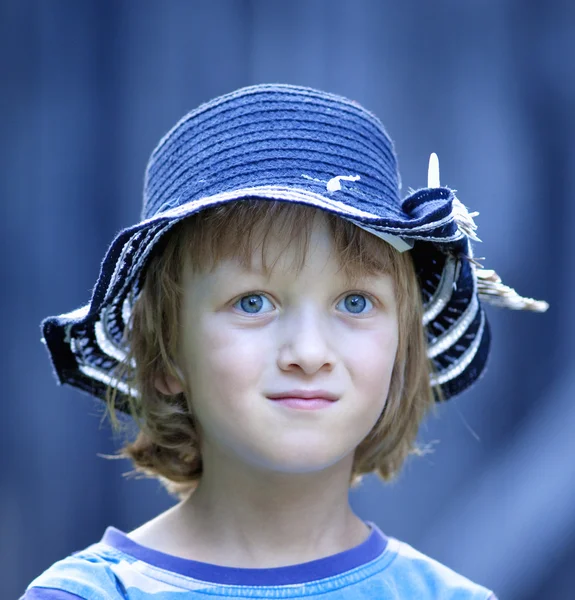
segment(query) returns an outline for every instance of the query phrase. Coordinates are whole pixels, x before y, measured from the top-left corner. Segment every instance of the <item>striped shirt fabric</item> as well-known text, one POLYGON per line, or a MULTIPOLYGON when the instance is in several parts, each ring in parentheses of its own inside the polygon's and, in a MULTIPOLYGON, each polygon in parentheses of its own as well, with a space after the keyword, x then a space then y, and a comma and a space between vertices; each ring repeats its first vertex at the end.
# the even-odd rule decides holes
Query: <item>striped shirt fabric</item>
POLYGON ((344 552, 302 564, 267 569, 237 568, 210 564, 172 556, 137 544, 121 531, 113 527, 107 528, 102 540, 55 563, 31 583, 20 600, 190 600, 194 598, 319 598, 323 600, 386 599, 451 600, 496 600, 492 592, 462 576, 397 539, 385 536, 374 523, 367 522, 372 532, 363 543, 344 552))

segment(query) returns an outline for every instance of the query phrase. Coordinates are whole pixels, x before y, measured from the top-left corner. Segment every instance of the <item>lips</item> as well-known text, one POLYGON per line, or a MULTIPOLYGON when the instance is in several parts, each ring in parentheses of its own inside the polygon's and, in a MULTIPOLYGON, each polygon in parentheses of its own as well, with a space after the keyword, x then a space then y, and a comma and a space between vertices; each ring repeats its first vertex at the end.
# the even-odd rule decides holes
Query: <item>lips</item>
POLYGON ((267 397, 271 400, 293 399, 306 400, 320 400, 334 402, 338 400, 339 396, 325 390, 310 390, 297 389, 275 394, 269 394, 267 397))

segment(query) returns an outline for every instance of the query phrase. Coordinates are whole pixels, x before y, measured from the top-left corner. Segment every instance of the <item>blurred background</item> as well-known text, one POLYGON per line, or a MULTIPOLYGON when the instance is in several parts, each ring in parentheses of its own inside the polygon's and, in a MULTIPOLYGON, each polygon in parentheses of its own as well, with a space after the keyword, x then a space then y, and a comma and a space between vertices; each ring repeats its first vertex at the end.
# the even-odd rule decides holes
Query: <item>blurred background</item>
POLYGON ((488 310, 495 338, 488 372, 472 390, 442 406, 421 430, 421 441, 435 444, 433 455, 410 461, 398 482, 388 486, 371 477, 350 497, 357 512, 385 530, 495 591, 501 600, 567 599, 575 597, 575 235, 575 2, 547 0, 406 0, 399 2, 368 0, 0 0, 0 194, 1 218, 0 304, 2 311, 0 457, 0 597, 15 599, 35 576, 59 559, 100 539, 108 524, 128 532, 173 503, 156 482, 123 477, 130 464, 98 457, 118 448, 95 400, 69 387, 56 387, 40 334, 40 320, 87 303, 105 251, 116 232, 138 220, 145 163, 156 142, 184 114, 210 98, 253 83, 282 82, 316 87, 355 99, 381 117, 397 147, 405 196, 408 188, 425 187, 428 156, 434 150, 440 157, 442 183, 455 189, 466 206, 480 212, 476 254, 522 294, 549 301, 551 309, 543 315, 488 310))

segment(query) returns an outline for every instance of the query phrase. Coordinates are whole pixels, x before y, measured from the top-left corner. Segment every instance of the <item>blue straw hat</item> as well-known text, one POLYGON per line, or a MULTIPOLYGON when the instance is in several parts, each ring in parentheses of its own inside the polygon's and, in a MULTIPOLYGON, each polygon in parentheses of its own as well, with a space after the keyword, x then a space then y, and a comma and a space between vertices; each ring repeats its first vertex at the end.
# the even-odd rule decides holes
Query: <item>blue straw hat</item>
POLYGON ((470 240, 477 240, 473 218, 449 188, 440 187, 436 155, 430 161, 429 186, 401 199, 396 157, 392 143, 378 118, 356 103, 341 97, 311 89, 286 85, 255 85, 215 99, 190 112, 172 128, 153 151, 146 172, 142 221, 118 234, 107 251, 90 303, 83 308, 42 321, 43 341, 47 344, 59 383, 69 384, 102 399, 109 384, 118 388, 118 408, 124 409, 123 395, 137 393, 124 381, 116 382, 112 373, 127 354, 124 337, 133 304, 141 289, 151 251, 175 223, 206 208, 247 197, 299 203, 319 208, 349 221, 386 240, 400 251, 411 251, 420 284, 424 306, 423 324, 428 339, 428 355, 435 367, 430 383, 441 388, 445 400, 463 391, 482 374, 490 347, 490 332, 481 301, 511 308, 544 311, 547 303, 520 297, 510 288, 504 286, 494 272, 480 269, 473 258, 470 240))

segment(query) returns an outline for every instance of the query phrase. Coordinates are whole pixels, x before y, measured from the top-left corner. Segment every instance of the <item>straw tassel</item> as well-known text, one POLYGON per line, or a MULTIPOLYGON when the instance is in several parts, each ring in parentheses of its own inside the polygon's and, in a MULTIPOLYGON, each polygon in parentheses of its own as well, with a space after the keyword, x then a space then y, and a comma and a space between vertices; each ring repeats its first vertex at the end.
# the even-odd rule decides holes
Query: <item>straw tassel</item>
MULTIPOLYGON (((481 268, 480 260, 475 260, 471 255, 466 258, 475 265, 475 274, 477 281, 477 288, 479 299, 496 306, 517 310, 527 310, 537 312, 545 312, 549 307, 547 302, 521 296, 512 288, 502 283, 501 279, 493 270, 481 268)), ((470 212, 458 198, 454 197, 452 205, 452 212, 454 220, 461 232, 474 241, 481 241, 475 233, 477 227, 473 219, 479 212, 470 212)), ((428 170, 428 187, 440 187, 440 177, 438 157, 436 153, 431 153, 428 170)))
POLYGON ((456 224, 461 232, 474 241, 481 242, 480 238, 475 233, 477 226, 473 220, 473 218, 479 215, 479 211, 469 212, 468 210, 457 197, 454 197, 452 204, 452 213, 456 224))
POLYGON ((478 292, 480 299, 493 305, 516 310, 527 310, 537 312, 545 312, 549 307, 548 303, 546 302, 520 296, 514 289, 503 284, 500 278, 495 271, 488 269, 476 269, 477 284, 478 292))

